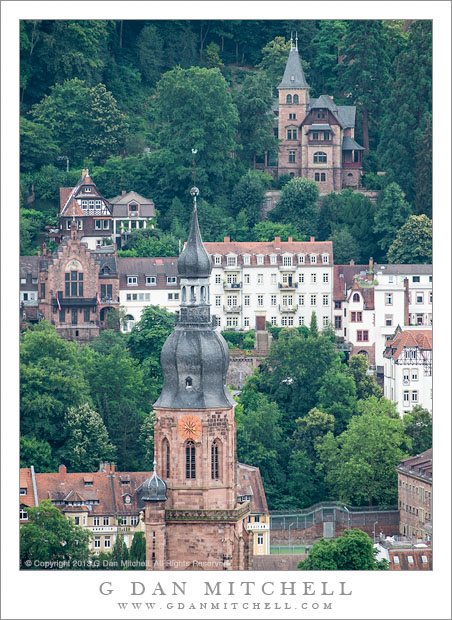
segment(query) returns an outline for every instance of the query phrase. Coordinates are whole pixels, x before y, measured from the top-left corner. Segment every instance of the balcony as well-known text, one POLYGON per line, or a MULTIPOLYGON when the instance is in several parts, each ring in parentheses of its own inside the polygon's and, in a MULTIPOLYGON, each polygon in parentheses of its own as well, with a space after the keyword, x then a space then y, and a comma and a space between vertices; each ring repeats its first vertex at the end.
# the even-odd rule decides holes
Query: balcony
POLYGON ((298 305, 292 306, 281 304, 283 305, 279 305, 279 309, 280 313, 294 313, 297 311, 298 305))
POLYGON ((237 264, 231 265, 227 264, 223 266, 223 269, 226 271, 236 271, 241 270, 242 266, 242 265, 237 264))
POLYGON ((345 169, 358 169, 362 168, 362 163, 360 162, 342 162, 342 168, 345 169))
POLYGON ((249 531, 268 531, 269 529, 269 523, 247 523, 245 528, 249 531))
POLYGON ((223 311, 226 313, 240 313, 242 308, 241 305, 232 305, 230 306, 223 306, 223 311))
POLYGON ((21 307, 37 307, 38 305, 38 300, 24 300, 20 302, 21 307))
POLYGON ((294 289, 298 288, 298 282, 281 282, 283 283, 278 283, 278 287, 281 289, 291 290, 294 289))
POLYGON ((240 282, 233 282, 227 283, 229 282, 223 282, 223 288, 226 289, 238 289, 242 288, 242 283, 240 282))
POLYGON ((118 297, 115 301, 113 298, 109 297, 101 297, 101 304, 110 305, 119 305, 120 301, 118 297))
MULTIPOLYGON (((92 298, 82 297, 59 297, 60 307, 85 307, 96 306, 97 302, 96 296, 92 298)), ((58 308, 58 302, 55 296, 51 301, 51 303, 54 308, 58 308)))
POLYGON ((288 265, 280 264, 278 267, 280 271, 296 271, 297 267, 297 265, 295 264, 288 265))

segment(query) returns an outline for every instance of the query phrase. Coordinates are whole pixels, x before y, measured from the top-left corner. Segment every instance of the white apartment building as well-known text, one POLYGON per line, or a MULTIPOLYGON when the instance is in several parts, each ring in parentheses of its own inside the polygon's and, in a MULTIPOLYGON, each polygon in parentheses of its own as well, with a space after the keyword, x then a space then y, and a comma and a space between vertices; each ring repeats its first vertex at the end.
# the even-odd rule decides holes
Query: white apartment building
POLYGON ((432 330, 419 328, 402 330, 398 328, 391 339, 387 341, 387 346, 384 353, 384 395, 393 402, 397 402, 397 410, 401 416, 411 411, 414 406, 420 405, 432 412, 432 330))
POLYGON ((383 373, 384 360, 383 355, 387 341, 393 334, 396 326, 418 328, 432 326, 432 265, 374 265, 371 260, 369 265, 336 265, 334 269, 334 305, 333 320, 337 335, 342 338, 351 354, 363 353, 367 355, 372 366, 376 366, 378 372, 383 373))
POLYGON ((316 242, 314 238, 307 242, 295 242, 290 238, 284 243, 277 236, 272 242, 232 242, 226 236, 223 242, 204 242, 205 248, 212 258, 211 289, 211 313, 216 316, 216 324, 221 329, 255 329, 256 317, 262 317, 273 326, 288 327, 309 326, 312 312, 316 312, 319 330, 332 322, 333 276, 332 242, 316 242))

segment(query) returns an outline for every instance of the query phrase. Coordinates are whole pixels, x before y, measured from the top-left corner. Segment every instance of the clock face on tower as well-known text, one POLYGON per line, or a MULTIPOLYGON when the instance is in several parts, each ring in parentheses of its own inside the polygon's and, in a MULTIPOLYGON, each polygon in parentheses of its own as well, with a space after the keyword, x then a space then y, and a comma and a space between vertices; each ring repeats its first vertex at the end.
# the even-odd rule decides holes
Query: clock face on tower
POLYGON ((185 440, 197 440, 201 436, 202 432, 202 425, 201 421, 198 417, 194 415, 189 414, 183 416, 179 421, 177 425, 177 429, 179 436, 185 440))

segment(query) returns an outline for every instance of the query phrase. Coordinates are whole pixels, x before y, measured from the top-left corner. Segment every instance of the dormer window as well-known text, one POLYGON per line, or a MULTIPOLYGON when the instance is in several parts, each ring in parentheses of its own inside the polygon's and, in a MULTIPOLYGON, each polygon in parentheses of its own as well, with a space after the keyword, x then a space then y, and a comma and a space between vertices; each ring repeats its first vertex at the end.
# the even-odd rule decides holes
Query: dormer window
POLYGON ((27 495, 27 488, 20 488, 20 495, 27 495))
POLYGON ((293 75, 291 75, 290 79, 291 81, 295 81, 295 76, 293 75))
POLYGON ((87 193, 91 193, 91 187, 85 187, 85 192, 87 193))
POLYGON ((214 257, 215 266, 216 265, 221 265, 221 256, 218 256, 218 255, 214 257))
POLYGON ((227 265, 230 266, 236 266, 236 256, 228 256, 227 259, 227 265))
POLYGON ((243 257, 243 261, 245 265, 249 265, 250 263, 250 255, 244 255, 243 257))
POLYGON ((303 254, 299 254, 298 257, 298 263, 301 264, 305 264, 305 255, 303 254))
POLYGON ((310 263, 312 264, 316 264, 317 262, 317 256, 313 254, 311 255, 310 256, 310 263))
POLYGON ((264 256, 262 255, 257 255, 257 264, 262 265, 264 264, 264 256))
POLYGON ((129 210, 134 212, 138 211, 138 205, 134 203, 133 203, 129 205, 129 210))
POLYGON ((322 257, 322 261, 324 264, 328 264, 329 262, 329 258, 328 254, 323 254, 322 257))
POLYGON ((274 254, 270 256, 270 263, 273 264, 277 264, 277 256, 278 255, 274 254))
POLYGON ((286 256, 283 256, 283 265, 286 266, 292 266, 292 256, 290 255, 286 256))

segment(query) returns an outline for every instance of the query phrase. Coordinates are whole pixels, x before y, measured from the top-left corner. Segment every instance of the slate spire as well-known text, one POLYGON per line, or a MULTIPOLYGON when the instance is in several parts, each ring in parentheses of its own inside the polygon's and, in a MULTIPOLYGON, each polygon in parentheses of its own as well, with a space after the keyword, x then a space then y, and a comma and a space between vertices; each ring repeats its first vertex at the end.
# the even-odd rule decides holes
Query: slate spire
POLYGON ((297 38, 295 47, 292 46, 292 39, 291 42, 291 47, 282 80, 277 89, 289 89, 304 88, 308 89, 311 87, 307 84, 298 51, 298 38, 297 38))
POLYGON ((208 254, 204 247, 200 232, 198 220, 196 199, 199 192, 198 187, 194 187, 190 190, 193 197, 193 208, 190 233, 185 247, 178 260, 178 271, 179 275, 184 277, 199 278, 209 277, 212 267, 208 254))

